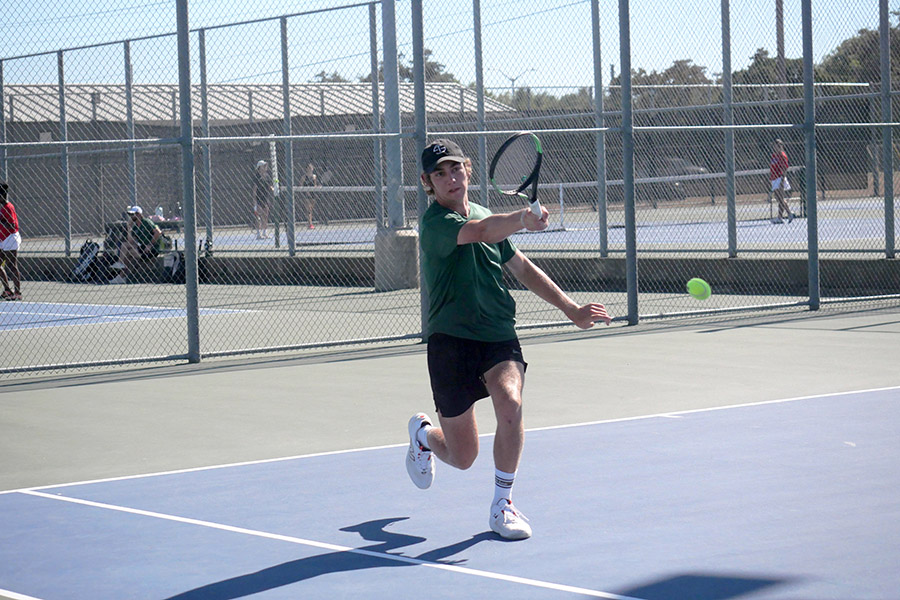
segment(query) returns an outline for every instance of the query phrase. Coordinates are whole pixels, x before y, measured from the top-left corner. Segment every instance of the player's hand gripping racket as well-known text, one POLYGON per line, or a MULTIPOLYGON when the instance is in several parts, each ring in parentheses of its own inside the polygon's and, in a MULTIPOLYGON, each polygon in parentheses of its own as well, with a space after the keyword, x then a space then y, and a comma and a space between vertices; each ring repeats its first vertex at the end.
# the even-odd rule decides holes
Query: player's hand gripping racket
POLYGON ((519 132, 506 140, 497 151, 491 162, 489 170, 489 179, 497 191, 508 196, 518 196, 528 201, 531 210, 539 219, 542 215, 541 206, 537 197, 538 182, 542 159, 542 151, 541 142, 533 132, 519 132), (530 195, 523 192, 530 187, 530 195))

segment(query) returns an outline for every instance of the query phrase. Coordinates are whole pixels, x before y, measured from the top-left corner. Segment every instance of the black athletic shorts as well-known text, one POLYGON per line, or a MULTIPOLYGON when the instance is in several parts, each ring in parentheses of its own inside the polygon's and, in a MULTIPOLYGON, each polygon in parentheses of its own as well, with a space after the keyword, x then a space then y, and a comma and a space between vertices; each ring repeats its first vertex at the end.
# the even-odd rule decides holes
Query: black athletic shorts
POLYGON ((502 362, 510 360, 520 363, 527 368, 518 339, 514 339, 498 342, 485 342, 460 338, 436 332, 429 337, 427 353, 429 371, 435 406, 438 413, 445 417, 454 417, 463 414, 478 400, 489 396, 484 380, 484 375, 489 369, 502 362))

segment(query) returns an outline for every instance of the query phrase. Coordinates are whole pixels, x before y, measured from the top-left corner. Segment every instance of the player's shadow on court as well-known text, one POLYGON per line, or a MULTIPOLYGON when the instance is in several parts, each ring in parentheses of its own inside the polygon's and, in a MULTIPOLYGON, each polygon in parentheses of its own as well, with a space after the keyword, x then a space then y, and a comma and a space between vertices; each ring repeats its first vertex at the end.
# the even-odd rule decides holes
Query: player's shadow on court
POLYGON ((484 532, 461 542, 435 549, 414 557, 409 557, 396 550, 426 541, 427 538, 385 531, 386 527, 396 522, 405 520, 409 517, 400 517, 376 520, 342 528, 341 531, 357 532, 366 540, 378 543, 351 550, 333 552, 307 557, 190 590, 171 597, 166 600, 228 600, 240 598, 313 578, 321 575, 377 568, 413 566, 422 562, 446 564, 459 564, 466 560, 447 560, 452 556, 483 541, 489 540, 498 541, 498 537, 490 532, 484 532))
POLYGON ((666 600, 688 598, 695 600, 727 600, 740 597, 769 587, 788 583, 791 579, 782 579, 741 576, 727 576, 716 574, 693 573, 674 576, 616 592, 627 597, 633 597, 649 600, 666 600))

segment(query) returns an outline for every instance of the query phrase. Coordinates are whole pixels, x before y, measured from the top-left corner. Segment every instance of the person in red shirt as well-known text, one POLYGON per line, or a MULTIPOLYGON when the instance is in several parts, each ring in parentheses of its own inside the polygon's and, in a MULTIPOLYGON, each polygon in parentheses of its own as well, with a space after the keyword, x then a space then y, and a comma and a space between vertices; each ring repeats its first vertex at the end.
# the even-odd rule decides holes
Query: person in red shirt
POLYGON ((787 176, 787 172, 789 164, 788 158, 784 148, 784 143, 780 138, 773 141, 773 153, 770 162, 770 172, 769 177, 771 190, 778 204, 778 214, 775 223, 783 223, 782 214, 787 218, 789 223, 793 220, 795 216, 791 211, 786 199, 786 195, 791 189, 787 176))
POLYGON ((21 244, 17 215, 13 204, 8 200, 8 193, 9 187, 7 182, 0 180, 0 276, 2 280, 4 290, 0 296, 4 300, 22 300, 20 285, 20 274, 17 261, 17 252, 21 244), (10 289, 7 274, 7 267, 10 272, 15 290, 10 289))

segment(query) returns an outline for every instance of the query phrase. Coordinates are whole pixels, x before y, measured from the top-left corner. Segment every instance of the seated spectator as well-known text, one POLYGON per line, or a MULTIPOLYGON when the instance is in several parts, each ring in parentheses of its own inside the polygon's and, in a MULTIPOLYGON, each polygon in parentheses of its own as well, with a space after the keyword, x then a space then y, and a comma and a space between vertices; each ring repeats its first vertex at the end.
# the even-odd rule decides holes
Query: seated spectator
POLYGON ((134 272, 145 261, 154 259, 158 255, 159 249, 158 242, 163 233, 152 220, 143 217, 141 206, 131 206, 127 210, 129 217, 126 226, 126 235, 119 248, 119 261, 112 266, 116 269, 120 269, 120 274, 108 283, 113 284, 123 284, 128 282, 129 274, 134 272))

